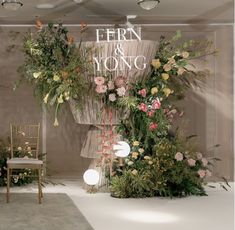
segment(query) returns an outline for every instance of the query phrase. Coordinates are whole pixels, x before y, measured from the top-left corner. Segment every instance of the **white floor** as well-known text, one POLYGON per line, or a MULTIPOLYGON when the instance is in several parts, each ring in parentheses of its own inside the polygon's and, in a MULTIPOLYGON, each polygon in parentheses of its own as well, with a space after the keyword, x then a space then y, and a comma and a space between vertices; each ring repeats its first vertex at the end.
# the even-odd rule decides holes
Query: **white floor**
MULTIPOLYGON (((77 180, 60 181, 66 185, 48 185, 44 189, 44 193, 64 193, 68 194, 90 223, 95 230, 180 230, 234 230, 234 186, 232 183, 232 188, 227 192, 220 188, 214 189, 208 188, 208 197, 190 197, 177 199, 157 198, 133 199, 117 199, 113 198, 107 193, 87 194, 82 188, 82 182, 77 180)), ((26 187, 19 187, 10 189, 13 192, 37 192, 36 186, 31 185, 26 187)), ((0 192, 5 192, 5 188, 1 188, 0 192)))

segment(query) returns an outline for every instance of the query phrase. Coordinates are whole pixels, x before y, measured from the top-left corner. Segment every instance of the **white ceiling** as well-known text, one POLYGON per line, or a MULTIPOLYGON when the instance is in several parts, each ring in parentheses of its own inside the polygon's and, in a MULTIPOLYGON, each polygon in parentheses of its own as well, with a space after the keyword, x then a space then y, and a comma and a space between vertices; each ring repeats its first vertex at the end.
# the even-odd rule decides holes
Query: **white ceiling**
POLYGON ((50 21, 57 22, 61 21, 67 24, 79 24, 82 20, 89 24, 106 24, 125 23, 125 15, 136 15, 139 16, 131 21, 134 23, 149 23, 153 24, 170 23, 197 23, 201 24, 212 23, 229 23, 233 22, 234 5, 233 0, 159 0, 162 2, 155 9, 148 11, 141 9, 137 4, 137 0, 83 0, 83 4, 77 4, 72 1, 74 0, 21 0, 24 5, 17 11, 13 12, 0 8, 0 24, 31 24, 35 21, 35 17, 39 16, 44 23, 50 21), (35 6, 40 3, 51 3, 56 6, 54 9, 42 10, 36 8, 35 6))

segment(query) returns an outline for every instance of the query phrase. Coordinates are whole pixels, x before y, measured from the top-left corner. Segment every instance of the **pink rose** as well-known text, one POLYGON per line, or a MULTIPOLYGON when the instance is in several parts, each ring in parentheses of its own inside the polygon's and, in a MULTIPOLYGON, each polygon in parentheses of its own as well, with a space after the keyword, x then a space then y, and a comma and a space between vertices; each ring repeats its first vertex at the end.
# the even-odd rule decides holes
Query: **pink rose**
POLYGON ((147 113, 148 115, 148 117, 153 117, 155 112, 156 111, 152 110, 147 113))
POLYGON ((178 161, 182 161, 183 159, 183 154, 179 152, 177 152, 175 156, 175 159, 178 161))
POLYGON ((126 78, 122 77, 124 76, 120 76, 118 77, 114 80, 114 84, 117 85, 115 86, 119 88, 127 86, 126 85, 126 78))
POLYGON ((106 93, 107 89, 107 86, 105 85, 97 85, 96 89, 95 89, 97 93, 101 94, 102 93, 106 93))
POLYGON ((189 166, 195 166, 196 162, 194 159, 190 158, 189 160, 188 158, 188 162, 189 166))
POLYGON ((203 156, 202 157, 202 153, 198 152, 196 154, 198 160, 201 160, 203 156))
POLYGON ((141 89, 143 90, 139 90, 138 93, 139 94, 143 97, 146 97, 147 92, 146 89, 141 89))
POLYGON ((104 84, 105 82, 105 78, 103 77, 95 77, 94 81, 96 85, 100 86, 104 84))
POLYGON ((113 92, 112 94, 109 94, 109 100, 112 102, 116 101, 116 96, 113 92))
POLYGON ((207 166, 208 162, 206 158, 202 158, 201 160, 204 167, 207 166))
POLYGON ((109 90, 113 90, 115 88, 114 83, 113 81, 109 81, 108 84, 108 88, 109 90))
POLYGON ((152 122, 151 122, 149 126, 150 131, 152 131, 156 129, 157 129, 158 125, 156 123, 152 122))
POLYGON ((199 170, 197 171, 199 172, 197 172, 200 177, 200 178, 204 178, 206 175, 206 171, 201 169, 199 170))
POLYGON ((116 89, 118 96, 123 97, 121 96, 125 96, 126 91, 125 87, 119 87, 121 88, 117 88, 117 91, 116 89))
POLYGON ((207 169, 206 172, 206 177, 211 177, 212 176, 212 172, 207 169))
POLYGON ((160 99, 156 99, 152 101, 152 108, 155 109, 160 109, 161 104, 159 100, 160 99))
POLYGON ((146 104, 142 103, 139 105, 139 109, 144 112, 148 112, 147 111, 148 108, 146 104))

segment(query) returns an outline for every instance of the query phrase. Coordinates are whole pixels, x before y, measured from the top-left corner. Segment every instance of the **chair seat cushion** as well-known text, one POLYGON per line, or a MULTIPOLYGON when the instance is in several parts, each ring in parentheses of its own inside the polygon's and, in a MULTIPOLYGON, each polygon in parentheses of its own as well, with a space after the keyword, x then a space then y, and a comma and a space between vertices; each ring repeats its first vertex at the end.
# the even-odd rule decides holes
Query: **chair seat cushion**
POLYGON ((39 165, 43 164, 43 161, 37 159, 27 158, 12 158, 7 160, 7 164, 32 164, 39 165))

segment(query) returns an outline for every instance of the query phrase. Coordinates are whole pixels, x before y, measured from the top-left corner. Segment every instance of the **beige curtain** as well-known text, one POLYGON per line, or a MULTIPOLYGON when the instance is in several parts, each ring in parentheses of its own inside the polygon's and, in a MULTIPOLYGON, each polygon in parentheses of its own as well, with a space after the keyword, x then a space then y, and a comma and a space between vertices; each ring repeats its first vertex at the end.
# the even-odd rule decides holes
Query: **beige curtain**
MULTIPOLYGON (((134 82, 139 79, 147 75, 150 69, 150 61, 154 58, 156 50, 157 45, 157 41, 142 40, 144 41, 133 41, 111 42, 102 42, 98 43, 94 42, 84 42, 82 45, 86 47, 91 47, 93 51, 93 57, 97 57, 99 60, 103 57, 115 56, 121 64, 121 57, 115 53, 117 48, 121 48, 121 53, 122 51, 125 57, 131 56, 135 57, 140 55, 146 57, 146 69, 142 70, 139 70, 133 67, 131 70, 126 66, 123 65, 118 67, 116 70, 111 72, 113 80, 118 76, 122 76, 126 77, 128 82, 134 82)), ((83 108, 80 110, 76 108, 76 104, 72 99, 70 102, 70 107, 74 118, 76 123, 90 125, 88 133, 86 139, 84 140, 83 147, 81 152, 81 156, 89 158, 96 158, 97 156, 98 139, 97 136, 99 134, 100 116, 100 112, 102 108, 101 104, 94 97, 94 90, 92 89, 82 98, 83 102, 83 108)), ((98 76, 108 74, 109 70, 105 69, 102 61, 100 68, 100 72, 96 71, 94 72, 94 76, 98 76)), ((113 124, 118 124, 119 117, 124 115, 119 112, 113 110, 113 124)), ((115 63, 109 63, 109 66, 114 66, 115 63)), ((139 67, 145 63, 137 63, 139 67)), ((92 78, 87 80, 93 80, 92 78)), ((109 124, 107 121, 107 125, 109 124)))

